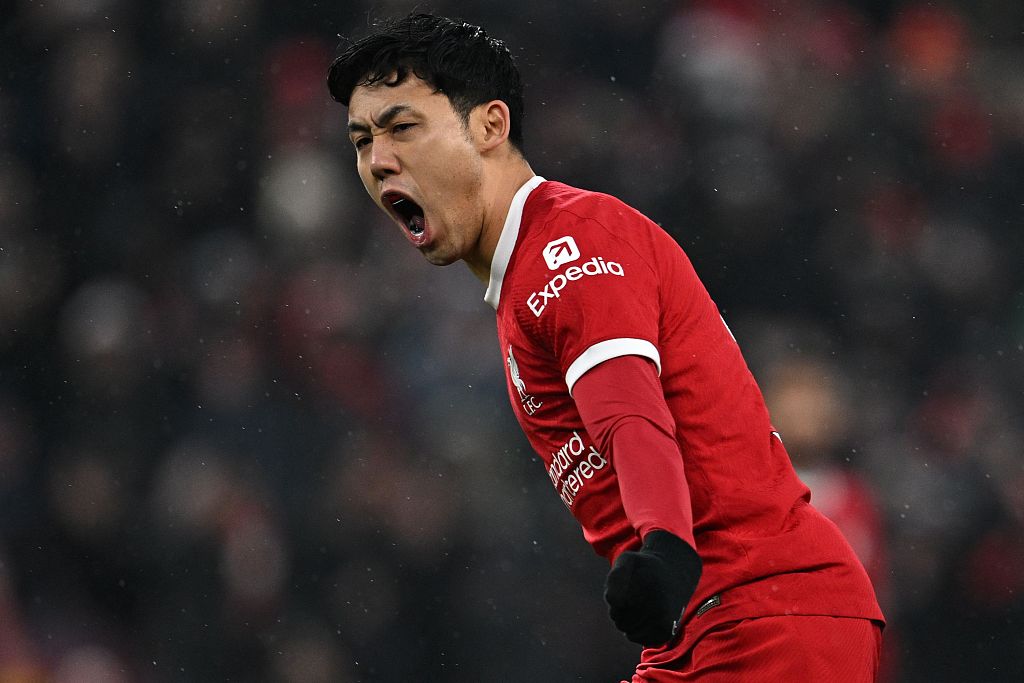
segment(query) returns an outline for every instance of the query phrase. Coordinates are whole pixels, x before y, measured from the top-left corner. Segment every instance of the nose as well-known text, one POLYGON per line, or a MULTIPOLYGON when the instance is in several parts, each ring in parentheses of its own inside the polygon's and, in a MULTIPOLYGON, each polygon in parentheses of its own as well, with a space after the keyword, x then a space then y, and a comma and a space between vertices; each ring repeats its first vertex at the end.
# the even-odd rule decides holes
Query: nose
POLYGON ((370 163, 370 169, 372 174, 378 179, 397 174, 401 169, 399 162, 392 146, 385 135, 375 137, 372 145, 370 163))

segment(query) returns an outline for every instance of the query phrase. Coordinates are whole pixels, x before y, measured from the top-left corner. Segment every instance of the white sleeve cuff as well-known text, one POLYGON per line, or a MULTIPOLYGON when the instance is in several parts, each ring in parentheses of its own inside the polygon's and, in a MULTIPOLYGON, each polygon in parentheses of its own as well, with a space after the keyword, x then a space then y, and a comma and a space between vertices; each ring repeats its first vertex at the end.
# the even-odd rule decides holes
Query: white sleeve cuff
POLYGON ((633 338, 617 338, 596 343, 587 349, 571 364, 566 373, 566 382, 570 395, 577 380, 589 370, 603 362, 620 356, 635 355, 647 358, 653 361, 660 377, 661 370, 660 355, 655 345, 646 340, 633 338))

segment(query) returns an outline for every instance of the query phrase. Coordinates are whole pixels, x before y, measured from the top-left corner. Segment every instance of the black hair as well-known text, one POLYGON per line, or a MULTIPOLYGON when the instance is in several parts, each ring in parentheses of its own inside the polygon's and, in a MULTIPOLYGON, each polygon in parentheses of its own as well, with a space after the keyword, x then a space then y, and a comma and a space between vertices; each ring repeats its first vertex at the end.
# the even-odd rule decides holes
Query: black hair
POLYGON ((489 37, 481 27, 443 17, 421 13, 415 13, 402 17, 385 20, 376 26, 374 32, 354 42, 341 52, 330 65, 327 82, 332 98, 348 107, 354 87, 381 83, 392 87, 402 84, 411 72, 448 98, 454 110, 467 122, 470 113, 476 106, 494 100, 504 101, 510 111, 509 140, 517 150, 522 151, 523 85, 510 51, 502 41, 489 37))

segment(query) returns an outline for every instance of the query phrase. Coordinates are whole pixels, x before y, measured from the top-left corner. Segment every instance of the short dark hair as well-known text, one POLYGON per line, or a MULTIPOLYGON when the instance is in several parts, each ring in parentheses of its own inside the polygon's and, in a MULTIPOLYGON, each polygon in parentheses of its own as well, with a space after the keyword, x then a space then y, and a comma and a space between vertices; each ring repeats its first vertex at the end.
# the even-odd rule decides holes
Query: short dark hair
POLYGON ((509 140, 517 150, 522 151, 523 86, 519 72, 507 47, 502 41, 489 37, 481 27, 443 17, 421 13, 414 13, 400 18, 386 19, 376 26, 374 32, 352 43, 335 58, 328 71, 328 87, 333 98, 347 107, 355 87, 383 83, 388 86, 398 86, 412 73, 446 96, 454 109, 467 122, 472 108, 493 100, 502 100, 510 109, 509 140))

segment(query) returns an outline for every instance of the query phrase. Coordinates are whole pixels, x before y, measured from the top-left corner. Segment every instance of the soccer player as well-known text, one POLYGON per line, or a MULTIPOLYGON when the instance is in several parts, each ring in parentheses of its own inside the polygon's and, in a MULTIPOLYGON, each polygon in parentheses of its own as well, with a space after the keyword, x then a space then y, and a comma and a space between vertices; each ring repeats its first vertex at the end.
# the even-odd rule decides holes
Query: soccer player
POLYGON ((487 288, 483 299, 494 308, 512 408, 546 469, 556 494, 578 521, 592 548, 611 563, 604 590, 611 620, 631 640, 645 646, 632 681, 793 681, 838 682, 875 680, 883 618, 867 575, 837 528, 809 504, 809 489, 798 479, 734 338, 681 248, 658 225, 617 199, 536 176, 523 154, 521 79, 507 47, 478 27, 432 15, 416 14, 386 22, 344 50, 329 68, 328 83, 332 97, 348 106, 348 129, 361 181, 376 204, 392 218, 408 242, 436 266, 463 260, 487 288))

